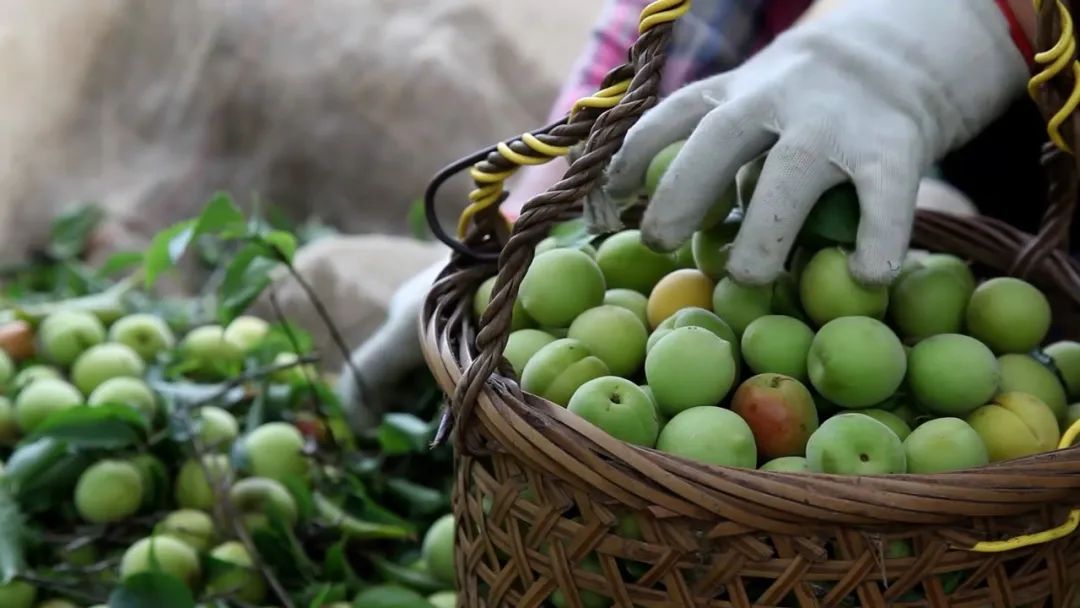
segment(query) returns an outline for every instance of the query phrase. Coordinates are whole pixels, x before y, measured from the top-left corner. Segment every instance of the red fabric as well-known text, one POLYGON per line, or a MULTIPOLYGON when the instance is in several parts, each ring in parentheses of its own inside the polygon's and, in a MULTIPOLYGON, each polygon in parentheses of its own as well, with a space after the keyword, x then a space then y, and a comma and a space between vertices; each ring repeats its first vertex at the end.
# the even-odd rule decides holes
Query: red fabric
POLYGON ((1017 48, 1030 68, 1035 68, 1034 51, 1031 41, 1028 40, 1015 13, 1012 9, 1007 0, 996 0, 997 4, 1008 24, 1012 39, 1017 48))

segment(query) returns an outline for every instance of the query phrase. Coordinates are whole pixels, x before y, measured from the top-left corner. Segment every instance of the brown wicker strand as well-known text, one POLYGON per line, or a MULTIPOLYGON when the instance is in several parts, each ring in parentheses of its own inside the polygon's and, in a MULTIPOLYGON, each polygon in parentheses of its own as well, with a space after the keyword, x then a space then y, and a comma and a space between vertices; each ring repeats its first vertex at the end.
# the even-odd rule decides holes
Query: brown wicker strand
POLYGON ((598 182, 607 164, 619 147, 627 131, 645 111, 655 105, 661 71, 665 58, 663 50, 671 36, 672 24, 666 24, 653 28, 641 36, 631 54, 636 70, 628 91, 619 104, 599 116, 586 143, 584 152, 569 168, 563 179, 546 192, 539 194, 526 203, 500 256, 499 272, 488 308, 481 319, 476 341, 480 356, 469 366, 452 399, 452 408, 460 446, 463 428, 471 417, 476 398, 490 375, 499 364, 509 334, 513 302, 533 256, 533 249, 567 208, 579 202, 598 182))

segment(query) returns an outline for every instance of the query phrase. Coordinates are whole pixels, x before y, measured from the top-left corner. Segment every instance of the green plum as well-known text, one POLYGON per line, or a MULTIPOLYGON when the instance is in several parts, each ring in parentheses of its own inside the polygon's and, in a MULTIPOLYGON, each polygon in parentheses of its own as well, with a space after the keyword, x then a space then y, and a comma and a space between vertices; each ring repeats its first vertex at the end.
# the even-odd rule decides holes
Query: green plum
POLYGON ((605 239, 598 248, 596 262, 601 270, 608 288, 620 288, 631 289, 647 295, 662 277, 676 270, 678 266, 675 256, 669 253, 662 253, 654 251, 644 244, 639 230, 634 229, 619 232, 605 239))
POLYGON ((519 288, 519 298, 527 314, 544 327, 567 327, 579 314, 602 303, 606 289, 604 276, 596 261, 581 251, 569 249, 555 249, 535 257, 519 288))
MULTIPOLYGON (((489 303, 497 277, 493 275, 483 282, 477 289, 474 295, 473 304, 473 310, 474 320, 479 322, 489 303)), ((511 331, 534 327, 536 322, 532 320, 524 308, 519 297, 514 302, 511 318, 511 331)))
POLYGON ((757 373, 774 373, 786 375, 801 381, 807 381, 807 356, 814 338, 814 330, 796 318, 779 315, 766 315, 756 319, 747 326, 742 336, 741 345, 741 352, 748 365, 757 373))
POLYGON ((684 410, 698 406, 713 405, 719 403, 731 388, 734 380, 735 366, 732 350, 728 342, 718 337, 707 329, 692 326, 674 329, 656 343, 646 357, 645 370, 647 381, 663 415, 672 416, 684 410))
POLYGON ((800 278, 800 297, 803 308, 809 318, 820 327, 834 319, 850 316, 861 316, 883 319, 888 305, 889 296, 887 287, 863 285, 850 274, 848 253, 837 247, 829 247, 819 251, 810 259, 800 278))
POLYGON ((520 377, 524 370, 525 366, 532 356, 544 346, 556 340, 555 336, 537 329, 523 329, 513 332, 509 337, 503 355, 511 365, 515 373, 520 377))
POLYGON ((946 265, 922 266, 901 277, 892 285, 889 301, 889 316, 901 337, 912 343, 940 334, 958 334, 962 329, 968 303, 974 290, 974 285, 957 277, 957 269, 946 265))
POLYGON ((83 396, 76 388, 64 380, 46 377, 35 381, 25 388, 17 395, 14 405, 14 414, 17 425, 23 434, 31 433, 50 416, 56 413, 80 406, 83 402, 83 396))
POLYGON ((564 337, 542 347, 526 362, 521 378, 521 388, 527 392, 534 394, 560 405, 566 406, 574 392, 587 381, 611 374, 610 370, 602 360, 594 355, 579 341, 564 337))
POLYGON ((649 395, 629 380, 615 376, 608 376, 590 380, 576 390, 568 405, 568 409, 614 437, 626 442, 647 447, 654 447, 660 428, 658 413, 649 395))
POLYGON ((811 472, 844 475, 872 475, 904 473, 907 467, 906 456, 902 442, 890 428, 872 417, 856 413, 845 413, 827 419, 810 438, 806 450, 808 468, 811 472))
POLYGON ((807 358, 808 376, 815 389, 827 399, 843 407, 859 409, 872 407, 894 394, 904 380, 907 367, 906 353, 898 338, 881 322, 868 317, 851 316, 838 318, 821 327, 814 338, 807 358))
POLYGON ((998 358, 1001 376, 1000 392, 1023 392, 1034 396, 1051 408, 1058 420, 1063 420, 1068 403, 1065 388, 1054 372, 1031 356, 1026 354, 1005 354, 998 358))
POLYGON ((114 342, 108 342, 90 347, 75 360, 71 370, 72 381, 79 390, 88 395, 110 378, 125 377, 141 378, 145 370, 145 364, 142 358, 128 346, 114 342))
POLYGON ((105 341, 106 329, 100 320, 93 314, 79 310, 61 310, 47 316, 38 327, 37 335, 41 352, 49 361, 62 366, 68 366, 82 353, 91 347, 105 341))
POLYGON ((173 348, 176 342, 175 336, 172 330, 164 320, 152 314, 146 313, 136 313, 124 317, 118 320, 110 327, 108 336, 110 341, 125 344, 141 356, 147 362, 155 360, 159 355, 173 348))
POLYGON ((771 285, 765 286, 750 286, 738 284, 728 276, 717 283, 712 296, 712 303, 713 311, 731 327, 737 335, 741 336, 749 324, 756 319, 771 314, 773 289, 771 285))
POLYGON ((657 449, 677 456, 714 465, 747 468, 756 468, 757 450, 752 430, 742 418, 732 411, 714 406, 700 406, 683 410, 671 418, 661 431, 657 441, 657 449))
POLYGON ((968 469, 986 465, 991 461, 987 448, 979 434, 964 420, 953 417, 945 417, 927 421, 914 430, 904 441, 904 446, 908 464, 908 472, 915 474, 927 474, 968 469))
POLYGON ((647 310, 648 298, 641 293, 630 289, 618 288, 606 290, 603 304, 623 307, 636 315, 642 323, 643 326, 648 326, 647 310))
POLYGON ((918 343, 912 350, 908 358, 908 385, 913 396, 920 406, 933 413, 944 416, 962 416, 987 403, 997 393, 1002 380, 1002 370, 990 349, 976 339, 964 335, 947 333, 932 336, 918 343))
POLYGON ((116 404, 127 405, 143 413, 150 421, 156 417, 158 410, 157 397, 147 383, 139 378, 122 376, 108 379, 99 385, 89 396, 87 400, 88 405, 95 406, 110 404, 116 404))
POLYGON ((1080 342, 1065 340, 1048 345, 1042 351, 1052 359, 1060 374, 1067 390, 1069 399, 1075 399, 1080 398, 1080 342))
POLYGON ((601 305, 584 312, 575 319, 568 330, 568 338, 579 341, 593 354, 606 364, 612 374, 619 376, 631 376, 639 370, 644 362, 648 335, 645 327, 632 312, 617 306, 601 305))
POLYGON ((997 353, 1026 353, 1037 347, 1047 335, 1051 322, 1051 307, 1045 295, 1028 282, 1010 277, 1000 277, 986 281, 974 290, 966 311, 966 322, 968 333, 986 344, 997 353))

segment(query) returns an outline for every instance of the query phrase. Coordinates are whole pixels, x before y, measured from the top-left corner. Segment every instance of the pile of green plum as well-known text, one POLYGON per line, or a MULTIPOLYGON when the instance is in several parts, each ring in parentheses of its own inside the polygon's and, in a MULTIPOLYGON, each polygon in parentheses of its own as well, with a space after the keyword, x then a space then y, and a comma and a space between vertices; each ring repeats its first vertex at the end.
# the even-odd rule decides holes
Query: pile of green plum
MULTIPOLYGON (((258 317, 240 316, 227 325, 201 325, 180 336, 156 314, 137 313, 106 322, 91 312, 60 309, 33 325, 20 321, 7 326, 0 344, 0 449, 11 455, 0 479, 17 496, 35 496, 44 492, 56 503, 32 511, 35 526, 51 528, 61 547, 28 551, 32 568, 115 587, 145 573, 159 573, 187 587, 192 596, 221 605, 263 605, 274 600, 251 543, 288 535, 318 518, 347 531, 349 516, 312 486, 320 467, 313 455, 335 429, 302 411, 263 412, 256 423, 212 402, 247 403, 253 395, 249 383, 235 382, 256 361, 271 371, 254 382, 306 392, 320 374, 293 352, 276 352, 265 343, 272 326, 258 317), (207 402, 189 411, 179 401, 169 402, 178 392, 195 392, 194 403, 207 402), (123 440, 127 429, 137 429, 130 442, 123 440), (54 461, 46 461, 48 451, 58 452, 54 461)), ((68 597, 19 578, 0 586, 0 606, 7 608, 75 608, 88 605, 81 597, 94 595, 87 586, 80 597, 68 597)), ((423 549, 424 564, 431 563, 430 574, 448 589, 453 585, 452 519, 448 514, 427 532, 423 549)), ((454 605, 452 590, 431 596, 431 606, 454 605)), ((370 525, 360 533, 377 539, 379 531, 370 525)), ((344 601, 325 606, 350 606, 344 601)))
MULTIPOLYGON (((978 282, 967 262, 952 255, 912 251, 897 279, 890 286, 867 286, 851 276, 848 263, 858 224, 858 199, 850 183, 827 191, 807 219, 780 278, 771 285, 741 285, 726 274, 727 259, 755 184, 748 178, 728 190, 687 244, 671 254, 651 250, 633 228, 597 238, 563 224, 538 246, 514 304, 512 330, 503 355, 525 390, 565 407, 619 440, 706 463, 772 471, 864 475, 955 471, 1056 449, 1063 432, 1080 417, 1080 392, 1080 343, 1063 340, 1047 345, 1052 309, 1041 290, 1020 279, 1003 277, 978 282)), ((658 155, 642 188, 650 195, 680 143, 658 155)), ((487 308, 494 276, 477 289, 473 308, 477 318, 487 308)))

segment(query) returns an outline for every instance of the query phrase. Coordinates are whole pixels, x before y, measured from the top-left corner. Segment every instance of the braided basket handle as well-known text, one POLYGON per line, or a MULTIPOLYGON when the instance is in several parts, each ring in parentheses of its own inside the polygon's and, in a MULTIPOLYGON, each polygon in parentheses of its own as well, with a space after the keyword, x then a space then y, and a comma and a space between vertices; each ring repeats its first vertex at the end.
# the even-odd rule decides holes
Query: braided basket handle
MULTIPOLYGON (((498 257, 498 273, 489 303, 479 322, 480 328, 475 340, 478 355, 465 370, 452 397, 450 410, 440 426, 434 443, 442 443, 455 425, 460 447, 464 445, 461 439, 482 388, 499 365, 511 330, 512 309, 521 283, 532 261, 536 245, 546 236, 553 225, 579 209, 582 201, 598 185, 609 162, 621 146, 625 135, 643 114, 657 103, 666 47, 672 36, 673 22, 666 21, 645 28, 631 49, 629 62, 614 73, 632 71, 632 78, 626 91, 619 102, 597 116, 590 129, 581 155, 573 161, 561 180, 546 191, 533 197, 523 207, 498 257)), ((466 243, 489 243, 500 240, 495 232, 497 205, 492 205, 477 214, 477 226, 465 238, 466 243)), ((689 0, 658 3, 676 7, 687 8, 689 0)), ((451 264, 464 262, 465 253, 459 250, 451 264)), ((498 163, 498 156, 489 155, 488 160, 498 163)))
POLYGON ((1014 276, 1027 277, 1049 255, 1056 250, 1068 251, 1070 229, 1074 218, 1077 202, 1078 159, 1073 152, 1079 139, 1077 131, 1080 124, 1076 119, 1077 104, 1080 100, 1080 66, 1077 62, 1075 29, 1073 25, 1072 6, 1063 0, 1034 0, 1037 12, 1036 53, 1035 59, 1042 67, 1029 83, 1028 91, 1038 106, 1047 124, 1047 130, 1050 140, 1045 147, 1042 162, 1048 178, 1049 189, 1047 194, 1049 203, 1038 232, 1026 245, 1008 272, 1014 276))

